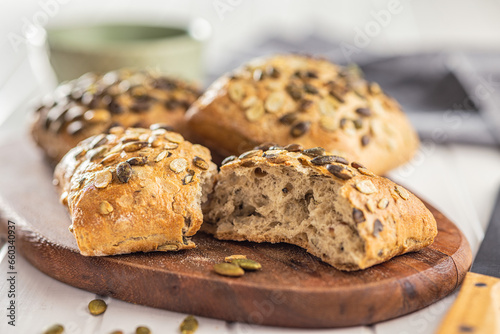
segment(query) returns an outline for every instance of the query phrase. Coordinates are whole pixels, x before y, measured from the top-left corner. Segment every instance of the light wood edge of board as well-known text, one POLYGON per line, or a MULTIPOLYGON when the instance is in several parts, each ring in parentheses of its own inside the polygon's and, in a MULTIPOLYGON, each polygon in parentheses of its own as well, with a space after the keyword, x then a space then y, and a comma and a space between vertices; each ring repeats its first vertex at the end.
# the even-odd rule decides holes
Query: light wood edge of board
POLYGON ((500 279, 475 273, 469 272, 466 276, 456 301, 451 308, 441 324, 436 334, 474 333, 475 334, 500 334, 500 279))

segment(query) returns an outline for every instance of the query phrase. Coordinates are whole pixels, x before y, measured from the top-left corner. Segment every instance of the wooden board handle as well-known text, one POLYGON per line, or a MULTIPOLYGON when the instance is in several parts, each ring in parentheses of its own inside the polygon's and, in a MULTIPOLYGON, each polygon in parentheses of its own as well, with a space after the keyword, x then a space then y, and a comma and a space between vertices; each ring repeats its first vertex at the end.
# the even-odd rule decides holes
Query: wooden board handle
POLYGON ((465 333, 484 334, 500 334, 500 279, 475 273, 467 273, 457 299, 450 310, 436 333, 439 334, 465 333))

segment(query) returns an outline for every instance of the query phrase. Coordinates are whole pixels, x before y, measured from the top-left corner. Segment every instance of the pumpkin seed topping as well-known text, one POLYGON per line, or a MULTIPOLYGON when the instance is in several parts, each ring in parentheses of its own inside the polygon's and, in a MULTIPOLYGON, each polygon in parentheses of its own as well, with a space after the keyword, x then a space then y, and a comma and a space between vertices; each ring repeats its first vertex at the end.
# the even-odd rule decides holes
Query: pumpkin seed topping
POLYGON ((239 266, 235 264, 231 263, 217 263, 219 264, 215 264, 213 268, 216 273, 223 276, 237 277, 245 275, 244 274, 244 270, 239 266))
POLYGON ((136 141, 134 142, 130 142, 123 145, 123 147, 122 147, 125 152, 133 152, 141 149, 149 145, 149 143, 144 141, 136 141))
POLYGON ((174 132, 168 132, 164 134, 165 139, 173 143, 181 144, 180 143, 184 142, 184 138, 181 134, 174 132))
POLYGON ((311 162, 312 163, 316 165, 325 165, 333 163, 339 163, 343 164, 348 165, 348 161, 344 158, 339 156, 332 155, 328 155, 326 156, 319 156, 312 159, 311 162))
POLYGON ((375 174, 366 168, 361 167, 361 168, 356 169, 362 174, 368 176, 373 176, 371 177, 375 176, 375 174))
POLYGON ((303 146, 298 144, 292 143, 294 144, 290 144, 284 147, 284 149, 290 152, 299 152, 303 150, 303 146))
POLYGON ((253 157, 256 156, 260 156, 263 152, 260 150, 253 150, 246 152, 242 154, 238 157, 240 160, 253 157))
POLYGON ((227 157, 222 161, 221 166, 222 166, 237 159, 239 159, 234 155, 232 155, 227 157))
POLYGON ((170 169, 176 173, 180 173, 187 169, 188 163, 185 159, 181 158, 179 158, 170 162, 170 166, 169 164, 170 169))
POLYGON ((101 170, 103 171, 96 172, 95 177, 94 184, 96 188, 105 188, 110 183, 112 179, 112 175, 110 171, 108 170, 101 170))
POLYGON ((368 117, 372 115, 372 113, 371 109, 367 108, 359 108, 355 110, 357 114, 364 117, 368 117))
POLYGON ((254 147, 253 150, 259 150, 266 151, 277 145, 274 143, 267 142, 269 143, 264 143, 259 145, 259 146, 254 147))
POLYGON ((343 166, 341 165, 331 164, 326 166, 326 169, 332 174, 338 178, 345 180, 351 179, 354 176, 350 170, 343 166))
POLYGON ((363 135, 361 139, 361 142, 362 146, 367 146, 370 142, 370 137, 367 135, 363 135))
POLYGON ((147 156, 143 156, 145 157, 133 157, 127 160, 126 162, 130 164, 132 166, 142 166, 146 164, 148 159, 147 156))
POLYGON ((302 153, 308 156, 312 157, 316 157, 324 155, 325 151, 325 149, 321 147, 313 147, 315 148, 304 149, 302 153))
POLYGON ((279 122, 286 125, 290 125, 294 123, 296 121, 298 117, 297 113, 293 112, 289 113, 287 113, 283 115, 279 118, 279 122))
POLYGON ((102 314, 106 311, 107 307, 106 303, 101 299, 93 299, 88 305, 89 312, 93 315, 98 315, 102 314))

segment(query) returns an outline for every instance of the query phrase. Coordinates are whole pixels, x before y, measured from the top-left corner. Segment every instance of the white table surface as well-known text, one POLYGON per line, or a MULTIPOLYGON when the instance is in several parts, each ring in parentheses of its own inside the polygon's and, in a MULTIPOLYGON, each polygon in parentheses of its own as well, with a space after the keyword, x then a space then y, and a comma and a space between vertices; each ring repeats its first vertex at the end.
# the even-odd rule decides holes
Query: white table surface
MULTIPOLYGON (((95 298, 94 294, 61 283, 40 272, 18 254, 17 259, 17 316, 16 327, 7 326, 6 314, 8 286, 6 252, 5 246, 0 253, 0 333, 41 333, 44 327, 56 323, 64 324, 67 333, 84 334, 89 333, 108 333, 118 328, 129 334, 139 325, 146 325, 155 333, 177 333, 179 324, 186 315, 127 303, 115 299, 105 298, 109 308, 104 315, 97 317, 91 316, 86 309, 88 302, 95 298)), ((430 142, 425 144, 411 163, 390 173, 390 177, 413 190, 434 205, 459 226, 469 241, 474 254, 483 236, 500 183, 500 151, 494 148, 457 145, 438 146, 430 142)), ((444 40, 460 45, 459 40, 467 41, 467 45, 498 45, 498 20, 494 9, 499 9, 500 3, 492 1, 476 3, 444 1, 458 11, 456 15, 448 15, 447 7, 434 2, 433 13, 447 13, 449 30, 439 30, 443 22, 431 16, 420 19, 428 13, 428 6, 412 3, 413 11, 405 11, 384 33, 383 38, 374 41, 374 48, 384 49, 399 46, 404 49, 423 48, 442 44, 444 40), (469 25, 464 25, 458 12, 468 16, 469 25), (476 25, 476 33, 468 28, 476 25), (471 21, 476 16, 477 25, 471 21)), ((197 333, 310 333, 432 333, 455 298, 455 294, 412 314, 372 326, 323 330, 294 330, 233 323, 198 317, 200 325, 197 333)), ((24 128, 24 109, 40 91, 40 85, 34 80, 24 51, 14 52, 2 38, 1 64, 8 64, 0 69, 0 139, 24 128)), ((282 3, 259 2, 260 9, 246 3, 236 7, 229 17, 222 22, 212 8, 213 2, 197 1, 182 7, 179 1, 162 2, 172 12, 197 13, 213 23, 215 32, 225 36, 210 45, 207 61, 231 58, 231 48, 236 49, 246 38, 231 39, 231 31, 235 30, 242 35, 253 25, 253 19, 244 24, 242 18, 250 11, 263 13, 261 20, 267 18, 268 23, 277 21, 271 13, 283 7, 282 3)), ((322 20, 332 25, 327 29, 341 28, 343 34, 366 21, 370 8, 363 11, 345 1, 340 8, 354 7, 359 15, 346 16, 345 12, 317 10, 309 6, 306 12, 296 11, 294 16, 275 16, 293 34, 307 25, 297 25, 298 19, 306 15, 312 21, 337 15, 337 20, 322 20)), ((21 5, 15 6, 14 1, 8 1, 11 15, 6 15, 6 7, 2 8, 0 26, 9 24, 15 31, 20 30, 22 14, 29 18, 40 9, 35 0, 29 2, 33 5, 28 12, 21 10, 21 5)), ((102 18, 119 6, 117 1, 110 1, 97 16, 102 18)), ((74 3, 61 8, 61 12, 76 12, 80 10, 74 3)), ((135 4, 138 9, 134 14, 145 8, 142 2, 135 4)))

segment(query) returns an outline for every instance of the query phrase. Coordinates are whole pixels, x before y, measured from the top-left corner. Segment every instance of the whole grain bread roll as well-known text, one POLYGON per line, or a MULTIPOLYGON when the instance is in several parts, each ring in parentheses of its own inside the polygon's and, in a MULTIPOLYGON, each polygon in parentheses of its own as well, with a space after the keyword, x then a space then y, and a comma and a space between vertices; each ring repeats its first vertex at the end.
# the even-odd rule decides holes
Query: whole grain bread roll
POLYGON ((120 127, 111 128, 109 135, 102 134, 88 138, 69 151, 57 166, 54 175, 55 181, 61 194, 61 200, 68 208, 72 221, 70 231, 74 234, 81 254, 88 256, 101 256, 137 252, 180 250, 196 247, 189 237, 196 233, 203 221, 201 206, 213 188, 213 180, 218 167, 212 162, 209 150, 202 146, 185 141, 180 134, 163 129, 157 125, 153 125, 152 130, 140 128, 130 128, 126 130, 120 127))
POLYGON ((50 160, 56 163, 72 148, 85 138, 107 132, 112 126, 137 127, 148 127, 152 124, 161 123, 168 125, 177 132, 182 132, 185 112, 190 105, 199 95, 199 91, 193 86, 184 82, 163 76, 153 72, 122 69, 101 75, 89 73, 75 80, 61 84, 52 95, 45 97, 42 103, 34 113, 31 130, 33 137, 37 143, 45 152, 50 160))
POLYGON ((297 245, 338 269, 350 271, 363 269, 388 260, 395 256, 420 249, 429 245, 437 234, 436 222, 432 214, 419 199, 403 187, 375 174, 360 164, 326 152, 321 148, 302 149, 300 145, 294 144, 284 147, 272 146, 268 144, 244 153, 238 157, 232 156, 224 161, 216 180, 216 185, 205 211, 203 229, 220 239, 229 240, 263 242, 284 242, 297 245))
POLYGON ((381 174, 408 161, 418 148, 418 137, 396 101, 383 93, 379 85, 365 81, 357 68, 343 68, 323 59, 294 55, 278 55, 273 57, 256 59, 215 81, 201 97, 191 106, 186 115, 189 127, 189 138, 210 148, 214 152, 224 156, 242 153, 261 143, 270 142, 285 145, 295 142, 308 147, 319 146, 364 164, 375 172, 381 174))

